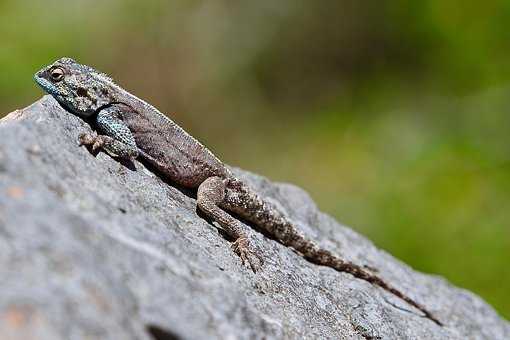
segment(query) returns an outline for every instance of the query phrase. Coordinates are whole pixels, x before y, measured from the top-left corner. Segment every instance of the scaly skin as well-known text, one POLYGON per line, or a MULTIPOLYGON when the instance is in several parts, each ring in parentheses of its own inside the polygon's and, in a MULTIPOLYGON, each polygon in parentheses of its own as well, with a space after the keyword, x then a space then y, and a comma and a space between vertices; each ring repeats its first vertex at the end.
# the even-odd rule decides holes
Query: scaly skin
POLYGON ((357 265, 343 260, 309 240, 282 214, 274 207, 232 174, 228 169, 214 154, 175 123, 152 106, 118 86, 107 76, 86 65, 82 65, 69 58, 62 58, 36 73, 35 80, 44 90, 50 94, 65 108, 72 113, 93 122, 100 135, 84 134, 79 137, 80 143, 96 149, 103 149, 112 156, 127 159, 141 158, 152 165, 161 175, 180 185, 197 190, 197 205, 206 214, 221 225, 224 230, 234 239, 233 249, 240 257, 243 263, 248 263, 254 272, 262 265, 261 257, 251 249, 249 242, 238 221, 227 212, 231 212, 251 222, 260 229, 274 236, 279 242, 296 250, 311 262, 333 268, 341 272, 346 272, 380 287, 400 298, 424 313, 427 318, 440 325, 439 321, 422 306, 381 279, 357 265))

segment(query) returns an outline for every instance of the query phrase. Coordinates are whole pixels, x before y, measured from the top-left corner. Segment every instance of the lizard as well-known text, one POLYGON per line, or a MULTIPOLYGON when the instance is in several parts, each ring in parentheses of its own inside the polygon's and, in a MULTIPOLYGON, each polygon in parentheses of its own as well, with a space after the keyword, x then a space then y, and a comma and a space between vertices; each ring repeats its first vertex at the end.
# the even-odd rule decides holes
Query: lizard
POLYGON ((95 131, 79 134, 79 143, 97 151, 102 150, 118 160, 133 160, 138 158, 155 168, 158 173, 179 185, 196 191, 197 208, 220 226, 233 240, 232 249, 240 257, 242 264, 250 267, 255 272, 260 269, 263 263, 262 257, 252 247, 236 216, 243 218, 260 230, 270 235, 282 244, 295 250, 307 260, 315 264, 329 267, 341 272, 345 272, 381 288, 401 299, 422 312, 426 318, 441 326, 441 322, 424 307, 375 274, 352 262, 344 260, 310 240, 282 212, 243 182, 207 148, 168 117, 151 105, 120 87, 108 76, 87 65, 81 64, 70 58, 64 57, 36 72, 34 76, 36 83, 70 113, 90 122, 95 131))

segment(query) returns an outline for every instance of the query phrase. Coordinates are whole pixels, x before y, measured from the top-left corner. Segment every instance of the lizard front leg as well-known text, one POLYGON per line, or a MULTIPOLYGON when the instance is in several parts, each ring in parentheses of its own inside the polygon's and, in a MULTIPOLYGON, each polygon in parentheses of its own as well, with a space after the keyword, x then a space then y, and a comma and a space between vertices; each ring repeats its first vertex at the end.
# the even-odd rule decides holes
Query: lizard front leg
POLYGON ((249 241, 246 234, 243 232, 239 221, 234 218, 218 206, 224 199, 226 186, 224 179, 219 177, 210 177, 199 186, 197 196, 197 205, 204 213, 214 220, 219 223, 226 232, 230 236, 235 240, 232 246, 235 253, 240 257, 243 264, 248 263, 253 271, 256 272, 262 263, 260 256, 255 252, 250 249, 249 241))
POLYGON ((127 126, 118 116, 121 109, 117 104, 115 104, 99 111, 95 118, 95 124, 98 131, 103 134, 97 135, 88 133, 84 133, 79 136, 80 145, 84 145, 91 146, 93 150, 102 149, 112 156, 124 159, 134 159, 138 157, 139 152, 134 138, 131 132, 127 126))

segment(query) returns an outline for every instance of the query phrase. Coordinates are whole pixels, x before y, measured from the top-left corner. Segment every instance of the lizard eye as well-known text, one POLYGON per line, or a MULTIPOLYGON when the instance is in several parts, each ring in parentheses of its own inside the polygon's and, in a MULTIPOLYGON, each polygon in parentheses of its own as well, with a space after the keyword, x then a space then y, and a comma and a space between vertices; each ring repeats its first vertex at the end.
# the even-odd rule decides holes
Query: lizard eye
POLYGON ((58 81, 62 80, 64 76, 64 72, 62 68, 56 67, 58 68, 55 68, 50 71, 50 75, 53 81, 58 81))

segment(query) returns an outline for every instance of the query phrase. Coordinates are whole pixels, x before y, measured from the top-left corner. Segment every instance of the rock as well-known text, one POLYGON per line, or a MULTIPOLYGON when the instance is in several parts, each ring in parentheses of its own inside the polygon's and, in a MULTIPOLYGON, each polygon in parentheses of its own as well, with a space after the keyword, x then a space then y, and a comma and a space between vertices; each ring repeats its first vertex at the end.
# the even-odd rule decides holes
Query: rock
POLYGON ((84 148, 77 145, 77 136, 90 128, 85 122, 63 110, 51 97, 46 96, 28 108, 14 112, 0 122, 0 338, 5 339, 296 339, 307 338, 358 339, 510 339, 510 324, 498 316, 492 308, 472 293, 452 286, 443 279, 419 273, 375 247, 371 242, 319 211, 305 192, 289 184, 274 184, 261 177, 236 169, 237 174, 284 209, 308 235, 344 258, 377 270, 379 275, 428 308, 446 325, 440 328, 404 302, 382 290, 347 274, 311 264, 286 247, 246 227, 266 261, 262 270, 255 274, 242 265, 219 230, 196 212, 194 193, 179 189, 156 176, 139 163, 130 166, 121 164, 102 152, 95 157, 84 148))

